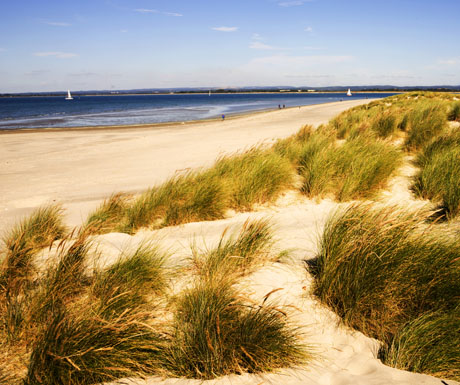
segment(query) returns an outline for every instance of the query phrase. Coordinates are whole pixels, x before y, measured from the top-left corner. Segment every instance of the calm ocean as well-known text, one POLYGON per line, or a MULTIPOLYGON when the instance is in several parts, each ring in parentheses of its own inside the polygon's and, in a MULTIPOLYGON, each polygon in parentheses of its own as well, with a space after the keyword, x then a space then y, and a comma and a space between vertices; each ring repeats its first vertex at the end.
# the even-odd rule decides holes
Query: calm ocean
POLYGON ((254 111, 277 109, 279 105, 289 107, 324 103, 345 100, 372 98, 380 98, 392 95, 392 93, 375 93, 371 94, 357 93, 350 97, 340 93, 309 94, 303 93, 289 93, 257 94, 248 94, 182 94, 154 95, 75 96, 72 100, 65 100, 64 96, 60 97, 24 97, 0 98, 0 129, 12 129, 119 125, 154 123, 197 120, 217 117, 223 114, 233 114, 254 111))

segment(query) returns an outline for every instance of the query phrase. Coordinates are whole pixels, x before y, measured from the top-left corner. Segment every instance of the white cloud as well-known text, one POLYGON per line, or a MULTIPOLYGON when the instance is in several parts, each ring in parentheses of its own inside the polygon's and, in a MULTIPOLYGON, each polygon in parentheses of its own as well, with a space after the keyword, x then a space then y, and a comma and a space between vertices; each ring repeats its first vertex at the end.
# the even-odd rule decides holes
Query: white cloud
POLYGON ((162 14, 167 16, 178 17, 182 17, 183 15, 179 13, 173 12, 165 12, 154 9, 149 9, 142 8, 138 9, 134 9, 135 12, 147 14, 162 14))
POLYGON ((184 15, 179 13, 173 12, 162 12, 164 15, 169 16, 177 17, 181 17, 184 15))
POLYGON ((310 0, 294 0, 290 1, 286 1, 280 2, 277 4, 282 7, 287 7, 300 6, 309 1, 312 1, 310 0))
POLYGON ((262 40, 262 36, 261 35, 257 33, 253 33, 252 38, 254 40, 262 40))
POLYGON ((123 29, 119 31, 122 33, 126 33, 129 31, 127 29, 123 29))
POLYGON ((249 48, 253 49, 262 50, 271 50, 275 49, 275 48, 269 45, 263 43, 259 41, 254 41, 250 44, 249 48))
POLYGON ((313 28, 310 26, 306 27, 304 30, 305 32, 309 32, 309 33, 313 32, 313 28))
POLYGON ((57 52, 53 51, 51 52, 38 52, 34 53, 35 56, 42 57, 54 57, 62 59, 64 59, 76 57, 79 55, 74 53, 57 52))
POLYGON ((66 27, 71 26, 71 24, 66 22, 58 22, 48 21, 44 21, 41 23, 46 24, 51 26, 66 27))
POLYGON ((137 9, 133 10, 136 12, 143 13, 159 13, 159 11, 154 9, 146 9, 142 8, 141 9, 137 9))
POLYGON ((222 26, 220 27, 213 27, 212 29, 216 31, 225 32, 234 32, 238 30, 238 27, 230 27, 222 26))

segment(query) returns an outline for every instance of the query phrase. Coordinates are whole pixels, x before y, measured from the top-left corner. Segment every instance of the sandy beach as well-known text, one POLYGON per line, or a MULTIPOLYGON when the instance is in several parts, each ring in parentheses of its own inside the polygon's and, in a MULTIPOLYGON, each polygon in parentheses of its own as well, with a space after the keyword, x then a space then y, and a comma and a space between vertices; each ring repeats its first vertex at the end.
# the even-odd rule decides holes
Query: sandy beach
MULTIPOLYGON (((307 123, 316 126, 327 122, 340 112, 370 100, 357 100, 273 111, 240 116, 223 121, 194 122, 154 126, 8 132, 1 135, 0 171, 1 179, 0 190, 1 230, 42 204, 59 201, 65 209, 67 225, 79 226, 90 211, 111 194, 120 191, 135 193, 161 182, 184 169, 209 166, 219 156, 292 135, 307 123)), ((293 190, 284 193, 274 204, 257 206, 250 212, 231 212, 222 220, 189 223, 153 231, 142 229, 135 234, 113 233, 93 236, 92 241, 99 255, 96 263, 107 266, 113 264, 121 253, 136 248, 147 240, 153 240, 170 253, 171 265, 184 267, 183 276, 178 276, 172 284, 172 294, 178 294, 190 273, 186 268, 192 253, 191 249, 208 250, 218 243, 224 231, 237 231, 248 220, 267 219, 273 224, 277 250, 288 250, 290 260, 268 264, 246 277, 241 284, 245 293, 255 303, 261 303, 268 293, 275 293, 269 298, 285 309, 291 321, 300 328, 302 341, 315 355, 305 367, 288 369, 261 375, 248 374, 225 376, 209 381, 154 377, 143 379, 122 379, 112 384, 151 385, 245 384, 336 385, 380 385, 393 384, 404 385, 441 384, 440 378, 400 370, 384 365, 378 358, 379 342, 341 324, 340 318, 311 295, 313 279, 305 270, 305 261, 317 255, 319 237, 330 214, 339 207, 347 204, 326 199, 312 200, 293 190)), ((404 203, 408 206, 423 206, 427 202, 414 199, 409 190, 409 180, 415 168, 407 163, 381 193, 380 200, 385 204, 404 203)), ((41 258, 53 257, 57 245, 42 252, 41 258)), ((457 383, 449 380, 448 385, 457 383)))
POLYGON ((68 225, 79 225, 88 212, 113 193, 120 192, 136 193, 170 177, 177 171, 192 168, 209 166, 220 155, 242 150, 261 143, 271 143, 277 138, 290 136, 306 124, 319 125, 327 122, 334 116, 346 109, 371 101, 367 99, 306 106, 238 116, 224 121, 219 120, 148 126, 76 129, 21 131, 0 131, 0 229, 16 221, 42 204, 60 202, 66 210, 68 225))

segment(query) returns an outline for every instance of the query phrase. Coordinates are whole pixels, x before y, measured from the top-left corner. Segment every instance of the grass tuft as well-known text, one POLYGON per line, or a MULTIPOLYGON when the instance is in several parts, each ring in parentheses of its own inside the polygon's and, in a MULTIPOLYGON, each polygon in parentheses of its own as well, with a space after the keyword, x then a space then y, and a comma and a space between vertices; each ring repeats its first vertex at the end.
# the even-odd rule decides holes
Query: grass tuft
POLYGON ((278 368, 301 364, 305 362, 307 356, 303 348, 298 342, 298 332, 287 323, 286 316, 275 308, 267 305, 256 307, 247 305, 228 283, 205 280, 198 283, 192 288, 184 292, 177 300, 172 343, 166 353, 165 369, 174 376, 191 378, 208 379, 230 374, 255 373, 272 371, 278 368))
POLYGON ((93 281, 91 292, 99 304, 97 312, 104 318, 114 318, 125 312, 133 309, 144 308, 148 309, 148 305, 152 296, 158 296, 164 293, 167 286, 167 276, 165 270, 165 263, 166 257, 164 253, 160 251, 158 247, 151 244, 146 243, 140 245, 135 251, 130 254, 122 254, 118 260, 107 269, 96 271, 93 281))
POLYGON ((129 197, 121 193, 113 195, 104 201, 101 206, 97 208, 94 212, 90 214, 84 226, 85 230, 89 233, 94 234, 103 234, 120 230, 121 223, 129 203, 129 197))
MULTIPOLYGON (((372 337, 379 339, 388 347, 405 325, 428 313, 442 311, 455 317, 460 301, 460 242, 447 234, 426 227, 424 223, 427 215, 419 212, 408 212, 394 207, 374 208, 368 204, 357 204, 333 215, 326 224, 320 243, 320 250, 317 259, 308 263, 310 272, 315 276, 314 292, 320 300, 336 312, 346 324, 372 337)), ((455 349, 444 354, 454 355, 460 345, 460 339, 458 334, 455 341, 455 349)), ((453 345, 449 340, 442 345, 447 349, 453 345)), ((419 348, 425 342, 421 339, 419 348)))
POLYGON ((425 373, 441 378, 447 378, 460 381, 460 350, 459 346, 460 340, 459 332, 460 328, 460 307, 449 313, 440 311, 436 312, 431 312, 424 314, 405 325, 400 329, 392 341, 390 345, 383 354, 383 362, 388 365, 399 369, 425 373))
POLYGON ((460 135, 457 131, 439 137, 424 149, 418 156, 416 162, 420 167, 420 171, 415 175, 412 189, 416 195, 425 199, 429 199, 438 205, 441 211, 440 215, 448 219, 456 217, 460 212, 460 186, 458 182, 460 179, 460 152, 459 148, 460 140, 460 135))
POLYGON ((82 385, 106 382, 125 377, 141 377, 158 372, 158 358, 162 343, 162 337, 143 322, 139 322, 144 316, 134 313, 127 316, 109 320, 105 320, 92 313, 90 309, 79 309, 79 314, 75 315, 62 310, 56 312, 41 335, 37 337, 30 359, 25 385, 69 385, 77 384, 82 385))
POLYGON ((195 251, 192 258, 194 267, 203 279, 227 279, 240 277, 253 271, 255 267, 259 266, 270 259, 270 249, 273 243, 272 238, 272 230, 271 226, 267 220, 259 220, 255 221, 246 221, 238 234, 233 234, 228 237, 226 236, 227 230, 224 231, 217 247, 205 253, 195 251))
POLYGON ((210 171, 216 175, 222 181, 229 191, 229 207, 239 210, 247 210, 251 209, 253 205, 273 201, 279 196, 281 192, 292 186, 293 178, 293 171, 289 162, 273 151, 260 148, 253 148, 243 153, 219 158, 214 166, 210 171))

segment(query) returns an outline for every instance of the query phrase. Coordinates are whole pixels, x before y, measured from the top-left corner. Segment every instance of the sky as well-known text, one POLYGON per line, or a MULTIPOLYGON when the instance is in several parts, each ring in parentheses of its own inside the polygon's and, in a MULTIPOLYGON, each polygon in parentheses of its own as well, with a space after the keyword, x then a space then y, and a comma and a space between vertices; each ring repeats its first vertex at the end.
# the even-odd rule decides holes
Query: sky
POLYGON ((410 86, 421 85, 460 85, 460 32, 459 28, 460 0, 0 0, 0 92, 33 92, 71 90, 104 90, 181 87, 300 86, 318 87, 323 86, 386 85, 410 86))

